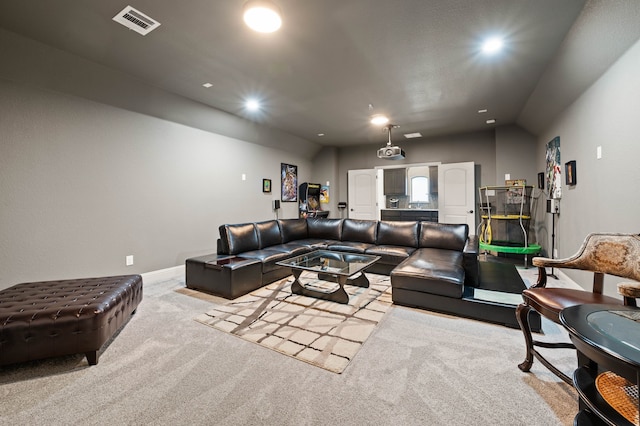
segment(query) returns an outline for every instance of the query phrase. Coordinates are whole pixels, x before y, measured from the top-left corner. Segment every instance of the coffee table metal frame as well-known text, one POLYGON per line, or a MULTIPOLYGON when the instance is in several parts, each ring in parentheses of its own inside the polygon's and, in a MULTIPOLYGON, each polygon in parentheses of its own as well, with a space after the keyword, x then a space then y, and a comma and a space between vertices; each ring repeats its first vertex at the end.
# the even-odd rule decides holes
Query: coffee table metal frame
POLYGON ((294 280, 291 286, 292 293, 345 304, 349 303, 349 296, 344 289, 344 285, 352 285, 366 288, 369 287, 369 282, 363 271, 377 261, 381 257, 363 254, 340 252, 328 250, 317 250, 312 252, 290 258, 276 263, 278 265, 291 268, 294 280), (337 282, 338 287, 331 291, 326 291, 310 288, 300 281, 300 277, 303 271, 317 272, 319 280, 337 282))

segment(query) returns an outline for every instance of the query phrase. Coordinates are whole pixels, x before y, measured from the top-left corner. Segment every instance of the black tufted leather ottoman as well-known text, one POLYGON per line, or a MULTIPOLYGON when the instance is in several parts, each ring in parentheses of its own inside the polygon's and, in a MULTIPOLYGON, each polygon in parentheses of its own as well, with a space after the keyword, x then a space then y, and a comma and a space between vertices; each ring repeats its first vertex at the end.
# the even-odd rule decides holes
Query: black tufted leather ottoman
POLYGON ((71 354, 84 353, 90 366, 98 363, 98 352, 104 343, 112 337, 127 321, 135 311, 142 298, 142 279, 140 275, 119 276, 27 283, 19 284, 0 291, 0 365, 71 354))

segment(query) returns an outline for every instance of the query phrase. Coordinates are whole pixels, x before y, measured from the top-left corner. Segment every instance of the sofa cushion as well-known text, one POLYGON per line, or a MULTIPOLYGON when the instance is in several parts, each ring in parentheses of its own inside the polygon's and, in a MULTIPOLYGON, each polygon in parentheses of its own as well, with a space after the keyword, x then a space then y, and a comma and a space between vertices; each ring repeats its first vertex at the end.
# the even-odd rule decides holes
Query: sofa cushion
POLYGON ((378 224, 377 238, 376 242, 378 245, 399 246, 418 247, 419 226, 419 222, 413 221, 401 222, 403 221, 380 221, 378 224))
POLYGON ((311 251, 309 247, 302 245, 298 244, 295 242, 290 242, 290 243, 274 245, 268 247, 268 250, 280 252, 288 254, 291 257, 299 255, 311 251))
POLYGON ((377 262, 394 265, 397 265, 409 257, 416 249, 415 247, 394 246, 388 245, 377 245, 366 249, 365 254, 379 256, 382 258, 377 262))
POLYGON ((313 238, 327 240, 334 240, 339 241, 341 240, 342 224, 342 219, 311 218, 307 218, 308 236, 309 238, 313 238))
POLYGON ((330 250, 345 252, 355 253, 359 253, 363 254, 369 249, 376 246, 374 244, 364 243, 352 241, 338 241, 333 244, 329 244, 327 248, 330 250))
POLYGON ((291 257, 290 253, 267 249, 262 249, 260 250, 255 250, 241 253, 241 257, 251 259, 261 260, 262 264, 262 272, 266 273, 282 267, 274 263, 291 257))
POLYGON ((304 219, 281 219, 277 222, 279 222, 281 230, 282 236, 282 243, 287 243, 295 240, 306 239, 308 236, 307 225, 307 221, 304 219))
POLYGON ((313 238, 306 238, 300 240, 292 241, 288 244, 294 244, 310 248, 311 249, 327 249, 329 245, 335 244, 341 241, 313 238))
POLYGON ((463 256, 461 252, 441 249, 424 248, 416 251, 407 259, 398 265, 391 273, 391 280, 392 288, 398 288, 456 298, 462 298, 464 287, 465 272, 463 266, 463 256))
POLYGON ((419 247, 424 248, 431 248, 452 250, 462 252, 467 241, 469 229, 467 224, 448 224, 429 222, 421 222, 420 227, 420 232, 419 247))
POLYGON ((370 220, 344 219, 342 226, 342 233, 341 240, 345 241, 366 243, 371 244, 375 244, 376 240, 378 221, 370 220))
POLYGON ((271 221, 258 222, 255 224, 257 235, 258 233, 259 248, 263 248, 275 245, 281 244, 282 240, 279 223, 275 220, 269 220, 271 221))
POLYGON ((236 254, 248 251, 259 249, 259 242, 254 223, 244 223, 246 224, 222 225, 219 227, 219 231, 223 247, 227 254, 236 254))

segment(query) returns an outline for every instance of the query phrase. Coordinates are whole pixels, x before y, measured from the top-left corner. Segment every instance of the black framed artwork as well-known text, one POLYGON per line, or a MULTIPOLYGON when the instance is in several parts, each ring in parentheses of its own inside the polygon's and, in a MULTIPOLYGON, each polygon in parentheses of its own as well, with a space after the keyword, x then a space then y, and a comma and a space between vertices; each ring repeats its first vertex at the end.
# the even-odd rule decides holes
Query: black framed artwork
POLYGON ((537 178, 538 188, 543 190, 544 188, 544 183, 545 177, 544 172, 540 172, 539 174, 538 172, 537 178))
POLYGON ((281 163, 281 202, 297 202, 298 195, 297 172, 297 166, 283 163, 281 163))
POLYGON ((566 184, 571 186, 576 185, 577 181, 576 166, 576 161, 574 160, 566 163, 565 164, 565 168, 566 184))
POLYGON ((271 191, 271 179, 263 179, 262 182, 262 189, 263 193, 270 193, 271 191))

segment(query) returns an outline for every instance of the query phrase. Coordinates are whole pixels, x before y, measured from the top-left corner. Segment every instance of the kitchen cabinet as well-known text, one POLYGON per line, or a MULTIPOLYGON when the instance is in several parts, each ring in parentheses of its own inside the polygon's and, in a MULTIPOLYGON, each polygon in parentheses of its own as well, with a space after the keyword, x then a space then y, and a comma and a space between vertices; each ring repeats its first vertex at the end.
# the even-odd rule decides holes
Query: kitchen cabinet
POLYGON ((406 168, 395 168, 393 169, 384 169, 384 195, 406 195, 406 168))
POLYGON ((438 193, 438 167, 436 166, 432 166, 430 167, 429 168, 429 180, 430 192, 431 196, 439 194, 438 193))

